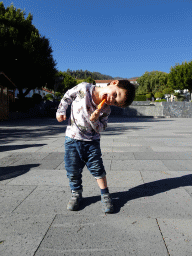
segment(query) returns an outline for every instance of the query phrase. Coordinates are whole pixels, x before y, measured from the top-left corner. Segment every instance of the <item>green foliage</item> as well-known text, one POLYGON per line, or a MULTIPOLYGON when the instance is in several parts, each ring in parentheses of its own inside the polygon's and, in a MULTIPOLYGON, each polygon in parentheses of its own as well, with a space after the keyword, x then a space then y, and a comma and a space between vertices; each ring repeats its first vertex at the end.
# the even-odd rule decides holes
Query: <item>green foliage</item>
POLYGON ((44 96, 45 100, 53 100, 53 95, 51 94, 47 94, 44 96))
POLYGON ((149 99, 153 98, 152 97, 152 95, 153 94, 150 93, 146 94, 146 98, 149 99))
POLYGON ((84 80, 84 81, 88 83, 93 84, 95 85, 96 83, 94 79, 90 77, 88 77, 88 78, 84 80))
POLYGON ((146 101, 146 95, 136 95, 134 101, 146 101))
POLYGON ((174 90, 172 88, 168 87, 164 89, 163 88, 163 92, 164 96, 166 94, 172 94, 174 90))
POLYGON ((155 100, 155 102, 167 102, 166 99, 162 99, 160 100, 155 100))
POLYGON ((88 79, 79 79, 77 80, 77 84, 79 84, 83 82, 87 82, 88 83, 96 85, 94 84, 96 84, 95 80, 90 77, 86 78, 88 79))
POLYGON ((59 100, 62 98, 62 94, 59 92, 55 92, 55 97, 58 101, 59 100))
POLYGON ((190 62, 184 62, 181 64, 176 64, 173 68, 172 66, 169 74, 168 83, 169 87, 173 88, 174 89, 179 90, 188 89, 191 93, 192 89, 192 61, 190 62))
POLYGON ((137 90, 137 94, 146 94, 150 93, 155 94, 156 91, 162 90, 167 87, 168 75, 168 74, 164 72, 156 71, 148 72, 146 71, 142 76, 137 79, 137 81, 139 85, 137 90))
POLYGON ((56 72, 55 68, 56 64, 52 56, 52 50, 49 44, 49 40, 39 34, 39 32, 32 23, 33 18, 30 12, 26 18, 25 16, 25 12, 17 9, 12 5, 9 7, 5 8, 2 1, 0 4, 0 50, 1 54, 0 63, 0 68, 15 84, 19 91, 20 97, 21 98, 27 95, 31 89, 40 88, 46 85, 47 88, 52 89, 54 85, 54 77, 56 72), (24 88, 28 88, 24 94, 23 92, 24 88))
POLYGON ((83 80, 85 79, 78 79, 77 82, 77 84, 79 84, 85 81, 83 80))
POLYGON ((154 95, 155 98, 163 98, 164 96, 164 94, 160 92, 156 92, 154 95))
POLYGON ((60 93, 63 94, 68 90, 72 88, 77 85, 77 80, 68 74, 64 72, 61 72, 61 71, 56 74, 56 81, 57 81, 55 90, 60 93))
POLYGON ((98 72, 92 72, 87 70, 83 71, 84 70, 79 70, 73 71, 69 69, 66 69, 68 70, 64 73, 66 73, 74 78, 79 79, 84 79, 82 80, 89 78, 89 77, 93 79, 94 80, 110 80, 114 78, 108 75, 104 75, 98 72))

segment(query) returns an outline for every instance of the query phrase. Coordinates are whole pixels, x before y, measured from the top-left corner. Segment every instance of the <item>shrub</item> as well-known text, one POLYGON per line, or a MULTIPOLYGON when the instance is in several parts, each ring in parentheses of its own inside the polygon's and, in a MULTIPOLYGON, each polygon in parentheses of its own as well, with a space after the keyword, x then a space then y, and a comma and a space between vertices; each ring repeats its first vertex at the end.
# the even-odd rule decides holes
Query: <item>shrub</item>
POLYGON ((152 95, 153 94, 150 93, 146 94, 146 98, 149 99, 153 98, 152 97, 152 95))
POLYGON ((156 92, 154 96, 156 97, 154 98, 163 98, 164 96, 164 94, 160 92, 156 92))
POLYGON ((55 92, 55 95, 56 99, 60 100, 62 96, 63 95, 59 92, 55 92))
POLYGON ((43 97, 47 100, 53 100, 53 95, 51 94, 47 94, 43 97))
POLYGON ((146 101, 146 95, 136 95, 134 101, 146 101))
POLYGON ((166 99, 163 99, 159 100, 155 100, 155 102, 167 102, 167 100, 166 99))

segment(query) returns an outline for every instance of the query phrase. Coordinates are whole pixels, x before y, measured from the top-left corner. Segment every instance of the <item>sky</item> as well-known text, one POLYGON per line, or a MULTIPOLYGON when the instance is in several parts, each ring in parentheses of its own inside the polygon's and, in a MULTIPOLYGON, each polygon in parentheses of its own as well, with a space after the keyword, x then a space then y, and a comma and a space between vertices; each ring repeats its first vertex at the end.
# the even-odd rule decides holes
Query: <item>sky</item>
POLYGON ((30 13, 33 15, 33 24, 39 31, 41 35, 49 39, 53 52, 53 57, 57 64, 56 68, 60 71, 73 70, 86 70, 116 77, 128 78, 141 76, 147 71, 149 72, 155 70, 169 73, 171 66, 175 66, 176 62, 180 64, 185 61, 192 61, 192 0, 9 0, 5 0, 3 3, 6 8, 12 4, 18 9, 25 10, 26 16, 30 13))

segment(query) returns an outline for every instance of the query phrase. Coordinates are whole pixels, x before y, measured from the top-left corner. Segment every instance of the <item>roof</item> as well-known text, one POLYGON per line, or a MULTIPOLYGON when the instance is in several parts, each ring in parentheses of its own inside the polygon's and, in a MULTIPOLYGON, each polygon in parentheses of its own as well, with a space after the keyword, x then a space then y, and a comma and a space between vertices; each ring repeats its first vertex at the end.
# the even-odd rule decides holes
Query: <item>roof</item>
POLYGON ((0 72, 0 85, 4 86, 2 87, 7 87, 11 89, 16 89, 16 87, 14 83, 2 72, 0 72))
POLYGON ((130 78, 132 79, 127 79, 130 81, 137 81, 138 78, 130 78))
POLYGON ((42 90, 47 92, 51 94, 55 94, 53 92, 47 89, 42 87, 42 90))
POLYGON ((109 82, 113 81, 113 78, 112 80, 95 80, 96 83, 111 83, 109 82))

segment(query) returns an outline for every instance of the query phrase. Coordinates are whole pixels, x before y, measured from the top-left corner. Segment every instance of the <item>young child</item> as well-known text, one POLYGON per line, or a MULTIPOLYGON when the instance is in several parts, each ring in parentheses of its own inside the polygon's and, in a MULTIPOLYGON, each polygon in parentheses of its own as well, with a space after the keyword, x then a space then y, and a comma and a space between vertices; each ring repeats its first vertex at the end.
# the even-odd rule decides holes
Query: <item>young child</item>
POLYGON ((82 193, 83 189, 82 184, 82 171, 85 165, 96 179, 101 192, 101 201, 103 206, 102 209, 105 213, 112 213, 114 210, 113 203, 107 186, 106 173, 101 156, 100 141, 100 132, 106 129, 109 115, 111 111, 110 106, 115 106, 123 108, 129 106, 135 98, 135 87, 127 80, 115 80, 105 87, 97 87, 94 85, 84 82, 74 87, 66 92, 59 105, 56 115, 57 120, 60 122, 66 120, 66 110, 71 103, 71 114, 66 131, 65 142, 65 153, 64 160, 70 187, 72 194, 67 206, 67 209, 73 211, 78 210, 82 197, 82 193), (98 104, 105 99, 106 100, 104 106, 100 109, 97 108, 98 104))

